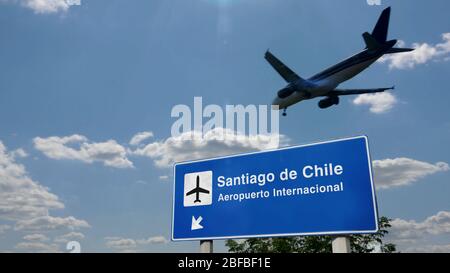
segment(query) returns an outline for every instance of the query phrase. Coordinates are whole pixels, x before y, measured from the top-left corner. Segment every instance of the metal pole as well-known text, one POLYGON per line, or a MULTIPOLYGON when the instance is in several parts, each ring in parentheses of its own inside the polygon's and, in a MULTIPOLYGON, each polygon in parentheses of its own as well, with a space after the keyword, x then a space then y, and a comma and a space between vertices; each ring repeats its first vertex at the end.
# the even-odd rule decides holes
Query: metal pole
POLYGON ((213 253, 213 240, 201 240, 200 243, 200 253, 213 253))
POLYGON ((349 237, 337 237, 333 239, 332 244, 332 252, 335 253, 351 253, 350 242, 351 241, 347 238, 349 237))

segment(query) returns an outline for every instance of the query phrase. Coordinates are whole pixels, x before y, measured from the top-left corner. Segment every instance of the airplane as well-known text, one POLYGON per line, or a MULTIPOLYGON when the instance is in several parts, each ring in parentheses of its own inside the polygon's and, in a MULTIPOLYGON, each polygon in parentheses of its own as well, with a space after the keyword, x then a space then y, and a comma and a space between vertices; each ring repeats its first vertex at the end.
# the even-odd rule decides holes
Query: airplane
POLYGON ((391 8, 387 7, 381 14, 371 34, 367 32, 362 34, 366 46, 364 50, 325 70, 307 79, 303 79, 278 59, 268 50, 265 52, 265 58, 269 63, 281 76, 288 84, 282 89, 277 92, 277 96, 273 101, 271 106, 275 109, 283 109, 283 116, 286 116, 286 111, 288 107, 301 101, 311 99, 318 97, 326 97, 318 102, 319 108, 324 109, 339 104, 339 97, 341 96, 383 92, 387 90, 394 90, 394 86, 386 88, 358 89, 337 89, 338 85, 354 77, 367 68, 385 54, 392 54, 412 51, 415 49, 409 48, 393 48, 398 40, 387 40, 388 31, 391 8))
POLYGON ((201 200, 199 198, 199 194, 202 193, 208 194, 211 193, 207 190, 200 187, 200 180, 199 176, 197 176, 196 181, 196 188, 195 188, 187 193, 186 196, 187 196, 191 195, 195 193, 196 194, 196 198, 194 202, 195 203, 201 203, 201 200))

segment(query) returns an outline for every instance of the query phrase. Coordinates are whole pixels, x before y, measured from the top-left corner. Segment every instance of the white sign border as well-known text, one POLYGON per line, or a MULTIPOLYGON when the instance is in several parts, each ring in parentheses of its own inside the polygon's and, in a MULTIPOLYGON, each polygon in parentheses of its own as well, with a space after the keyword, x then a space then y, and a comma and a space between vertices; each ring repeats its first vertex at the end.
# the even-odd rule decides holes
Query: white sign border
POLYGON ((369 149, 369 141, 367 135, 365 135, 336 139, 292 146, 275 149, 238 154, 203 159, 173 163, 173 172, 174 182, 173 186, 172 207, 171 236, 171 241, 187 241, 210 240, 242 239, 247 238, 256 238, 279 237, 301 236, 328 235, 357 234, 362 234, 375 233, 379 231, 378 214, 378 209, 375 189, 373 180, 372 167, 372 162, 369 149), (318 145, 345 141, 357 139, 361 139, 362 138, 365 140, 370 178, 375 219, 375 224, 376 226, 374 230, 343 231, 327 231, 319 232, 299 233, 267 234, 230 236, 208 237, 184 238, 174 238, 174 223, 176 180, 176 174, 175 172, 176 166, 199 162, 243 156, 279 151, 318 145))

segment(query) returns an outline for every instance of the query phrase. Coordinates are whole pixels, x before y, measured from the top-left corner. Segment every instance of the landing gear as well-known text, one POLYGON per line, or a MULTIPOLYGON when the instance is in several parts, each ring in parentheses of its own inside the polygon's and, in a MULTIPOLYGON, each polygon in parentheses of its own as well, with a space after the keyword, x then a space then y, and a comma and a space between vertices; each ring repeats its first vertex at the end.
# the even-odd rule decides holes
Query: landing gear
POLYGON ((284 108, 283 111, 282 116, 287 116, 287 113, 286 112, 287 108, 284 108))

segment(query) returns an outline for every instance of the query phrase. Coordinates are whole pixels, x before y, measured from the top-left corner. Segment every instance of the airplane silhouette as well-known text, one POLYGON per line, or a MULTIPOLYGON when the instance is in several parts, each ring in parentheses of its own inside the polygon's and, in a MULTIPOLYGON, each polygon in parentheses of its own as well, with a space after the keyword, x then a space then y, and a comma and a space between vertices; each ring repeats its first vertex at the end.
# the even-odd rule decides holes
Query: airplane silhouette
POLYGON ((195 203, 201 203, 201 200, 199 198, 200 193, 204 193, 207 194, 211 193, 207 190, 200 187, 200 179, 198 175, 197 174, 196 183, 196 188, 195 188, 187 193, 186 196, 187 196, 191 195, 195 193, 196 194, 196 198, 194 202, 195 203))
POLYGON ((359 53, 307 79, 302 78, 293 71, 271 53, 267 50, 265 57, 270 64, 281 76, 289 84, 277 92, 277 97, 273 100, 272 104, 275 109, 283 109, 283 116, 286 116, 286 108, 301 101, 312 99, 318 97, 326 97, 318 102, 319 108, 324 109, 339 104, 340 98, 342 96, 384 92, 384 91, 394 89, 394 87, 382 88, 358 89, 337 89, 338 85, 354 77, 374 63, 385 54, 393 54, 413 51, 415 49, 407 48, 398 48, 394 47, 398 40, 387 40, 391 8, 387 7, 381 14, 371 34, 366 32, 362 35, 366 45, 365 49, 359 53))

